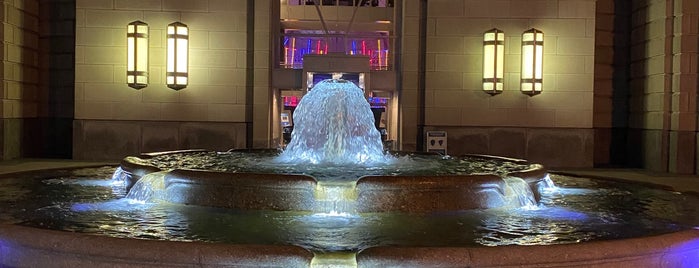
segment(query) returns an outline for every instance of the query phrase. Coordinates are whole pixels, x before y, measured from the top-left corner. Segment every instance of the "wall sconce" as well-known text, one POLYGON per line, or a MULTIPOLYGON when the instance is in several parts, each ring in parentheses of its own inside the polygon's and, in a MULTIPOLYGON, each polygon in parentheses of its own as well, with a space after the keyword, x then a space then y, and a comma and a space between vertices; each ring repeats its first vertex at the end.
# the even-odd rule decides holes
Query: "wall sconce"
POLYGON ((168 87, 177 90, 185 88, 188 84, 188 26, 179 22, 175 22, 168 25, 167 30, 167 55, 166 78, 166 83, 168 87))
POLYGON ((533 28, 532 29, 525 31, 522 36, 522 52, 521 81, 521 89, 522 93, 532 96, 541 93, 542 89, 543 75, 543 32, 533 28))
POLYGON ((483 76, 483 90, 487 93, 493 95, 501 93, 503 89, 504 71, 504 32, 495 28, 485 32, 483 45, 484 47, 483 76))
POLYGON ((148 25, 141 21, 135 21, 127 24, 127 82, 128 86, 137 89, 145 88, 148 84, 148 25))

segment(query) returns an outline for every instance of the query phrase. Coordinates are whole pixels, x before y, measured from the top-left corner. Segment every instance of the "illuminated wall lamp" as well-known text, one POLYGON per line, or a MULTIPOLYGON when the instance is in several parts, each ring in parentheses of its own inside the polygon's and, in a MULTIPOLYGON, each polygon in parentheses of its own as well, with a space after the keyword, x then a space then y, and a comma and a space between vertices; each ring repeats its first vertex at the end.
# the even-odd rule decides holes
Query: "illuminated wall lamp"
POLYGON ((504 71, 504 47, 505 39, 503 31, 495 28, 485 32, 483 45, 484 47, 483 76, 483 90, 487 93, 493 95, 501 93, 503 89, 504 71))
POLYGON ((543 74, 543 43, 544 37, 542 32, 533 28, 532 29, 525 31, 522 36, 522 55, 521 78, 521 89, 522 93, 532 96, 542 92, 543 74))
POLYGON ((167 30, 167 55, 166 78, 166 83, 168 87, 177 90, 185 88, 188 84, 188 26, 179 22, 175 22, 168 25, 167 30))
POLYGON ((127 24, 127 82, 128 86, 137 89, 145 88, 148 84, 148 31, 149 29, 147 24, 141 21, 135 21, 127 24))

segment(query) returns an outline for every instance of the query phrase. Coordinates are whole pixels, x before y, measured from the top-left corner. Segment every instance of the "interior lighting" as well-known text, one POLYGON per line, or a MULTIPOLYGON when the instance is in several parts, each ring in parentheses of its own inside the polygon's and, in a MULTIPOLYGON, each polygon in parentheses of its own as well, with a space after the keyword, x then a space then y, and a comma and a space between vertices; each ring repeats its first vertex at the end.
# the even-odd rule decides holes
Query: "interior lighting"
POLYGON ((543 76, 543 43, 544 37, 542 31, 532 28, 532 29, 525 31, 522 36, 522 55, 521 78, 521 89, 522 93, 532 96, 542 92, 543 76))
POLYGON ((175 22, 168 25, 167 30, 167 55, 166 78, 166 83, 168 87, 177 90, 185 88, 188 84, 188 26, 179 22, 175 22))
POLYGON ((492 95, 498 94, 503 91, 504 71, 504 45, 505 41, 504 32, 495 28, 485 32, 483 45, 484 47, 483 76, 483 90, 492 95))
POLYGON ((141 21, 135 21, 127 24, 127 82, 128 86, 137 89, 145 88, 148 84, 148 29, 149 31, 148 24, 141 21))

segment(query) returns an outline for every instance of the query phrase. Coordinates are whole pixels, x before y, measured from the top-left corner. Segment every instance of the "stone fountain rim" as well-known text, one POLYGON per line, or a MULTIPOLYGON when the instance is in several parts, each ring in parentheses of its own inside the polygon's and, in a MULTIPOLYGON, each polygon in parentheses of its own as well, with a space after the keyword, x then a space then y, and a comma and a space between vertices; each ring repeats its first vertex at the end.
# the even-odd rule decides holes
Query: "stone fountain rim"
MULTIPOLYGON (((118 238, 5 224, 0 224, 0 266, 67 266, 120 265, 151 266, 206 265, 289 265, 288 261, 309 267, 314 254, 303 248, 291 245, 255 245, 147 240, 128 238, 118 238)), ((699 252, 699 244, 691 242, 699 238, 698 229, 644 237, 554 245, 478 247, 373 247, 360 251, 355 258, 360 266, 368 265, 456 266, 486 266, 545 265, 558 267, 599 265, 637 264, 644 268, 650 265, 677 267, 692 261, 699 252)))
MULTIPOLYGON (((143 153, 138 156, 128 156, 122 159, 120 166, 127 172, 139 178, 144 175, 153 172, 163 171, 162 169, 142 162, 142 160, 164 155, 188 153, 213 152, 215 151, 203 149, 189 149, 185 150, 179 150, 143 153)), ((459 157, 469 157, 507 161, 525 165, 529 164, 531 168, 506 174, 509 176, 519 177, 531 184, 543 179, 547 172, 543 165, 535 163, 531 163, 527 160, 515 158, 481 154, 464 154, 459 157)), ((292 176, 305 177, 309 178, 317 182, 315 178, 311 176, 295 174, 251 173, 253 172, 236 172, 214 171, 194 169, 172 169, 175 170, 186 170, 192 172, 234 174, 249 174, 272 175, 276 177, 292 176)), ((484 173, 476 173, 465 175, 448 175, 426 176, 402 176, 404 177, 414 177, 423 179, 427 178, 452 177, 466 177, 491 176, 494 174, 484 173)), ((401 177, 401 176, 379 175, 369 175, 358 178, 357 183, 369 181, 377 179, 393 177, 401 177)), ((243 152, 266 151, 273 151, 278 149, 233 149, 226 152, 243 152)), ((411 154, 436 155, 436 153, 422 152, 394 151, 393 153, 400 155, 411 154)))
MULTIPOLYGON (((234 261, 241 263, 248 261, 258 265, 264 261, 272 261, 287 258, 309 265, 313 253, 299 246, 223 244, 200 242, 157 241, 127 238, 119 238, 6 224, 0 224, 0 266, 53 266, 61 264, 68 266, 93 266, 99 264, 146 266, 188 264, 205 265, 231 265, 234 261), (237 259, 231 258, 241 249, 250 254, 237 259), (96 250, 105 247, 104 251, 96 250)), ((653 236, 555 245, 524 246, 472 247, 373 247, 358 252, 357 260, 360 265, 376 261, 390 262, 395 258, 401 264, 450 264, 460 266, 467 264, 486 266, 538 265, 547 264, 561 267, 570 266, 607 265, 611 267, 622 262, 627 263, 632 262, 642 268, 654 263, 658 266, 682 266, 681 259, 692 261, 699 253, 699 244, 691 242, 699 239, 699 230, 695 229, 653 236)), ((59 170, 105 166, 105 164, 63 168, 37 169, 0 175, 0 179, 27 172, 59 170)))

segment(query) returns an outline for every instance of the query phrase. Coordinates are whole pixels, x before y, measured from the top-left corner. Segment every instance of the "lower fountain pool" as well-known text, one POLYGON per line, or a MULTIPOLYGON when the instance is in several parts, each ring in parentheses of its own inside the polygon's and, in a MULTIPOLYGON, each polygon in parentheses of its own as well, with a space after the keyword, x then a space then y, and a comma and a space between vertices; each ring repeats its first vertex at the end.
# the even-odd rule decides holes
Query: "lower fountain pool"
POLYGON ((125 186, 111 179, 115 167, 98 167, 9 174, 0 178, 0 223, 124 238, 177 241, 198 241, 233 244, 278 245, 297 245, 313 252, 357 252, 367 248, 383 246, 434 247, 466 247, 520 245, 553 245, 656 235, 690 229, 699 224, 699 197, 628 183, 597 180, 552 174, 551 179, 558 187, 541 190, 541 199, 537 207, 512 207, 424 213, 348 213, 342 212, 320 213, 297 211, 242 210, 157 202, 151 203, 127 199, 125 186))

